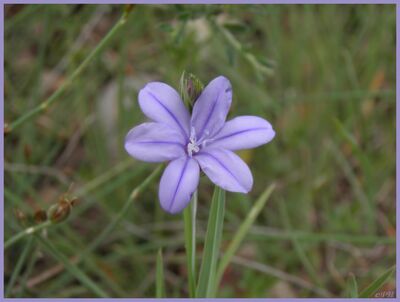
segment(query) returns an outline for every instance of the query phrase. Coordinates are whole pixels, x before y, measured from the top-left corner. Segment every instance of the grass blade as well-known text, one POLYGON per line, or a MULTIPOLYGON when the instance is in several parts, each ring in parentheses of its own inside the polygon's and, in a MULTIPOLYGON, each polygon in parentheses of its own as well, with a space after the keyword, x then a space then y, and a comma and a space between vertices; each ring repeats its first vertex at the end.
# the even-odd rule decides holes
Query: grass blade
POLYGON ((158 251, 156 265, 156 296, 157 298, 161 298, 165 297, 165 293, 164 276, 163 260, 162 251, 160 248, 158 251))
POLYGON ((216 186, 214 191, 210 213, 208 222, 201 268, 200 270, 199 281, 196 293, 196 297, 201 298, 208 297, 212 297, 216 274, 217 261, 218 259, 223 227, 224 214, 225 208, 225 191, 216 186))
POLYGON ((37 115, 42 113, 48 109, 53 103, 59 99, 59 98, 74 81, 87 67, 91 61, 101 53, 108 44, 112 37, 126 24, 128 15, 131 9, 131 6, 127 5, 121 17, 117 22, 100 42, 77 68, 53 94, 51 94, 49 98, 44 101, 36 107, 26 113, 13 122, 7 127, 5 126, 7 133, 10 132, 37 115))
POLYGON ((224 272, 230 262, 231 262, 232 258, 237 251, 239 247, 245 236, 254 222, 256 218, 263 208, 265 204, 269 198, 275 187, 273 183, 265 190, 253 206, 244 221, 240 226, 234 237, 230 243, 227 249, 224 253, 220 263, 218 269, 216 276, 214 291, 216 291, 220 282, 224 272))
POLYGON ((81 254, 81 259, 85 256, 90 252, 96 249, 111 233, 115 228, 122 220, 129 209, 133 203, 137 198, 142 191, 159 175, 164 165, 159 165, 145 180, 132 191, 128 199, 125 203, 121 209, 114 218, 102 231, 87 247, 81 254))
POLYGON ((6 249, 17 242, 21 239, 27 236, 37 233, 37 232, 46 228, 53 224, 52 223, 50 220, 49 220, 35 226, 29 227, 12 237, 5 242, 4 246, 4 250, 6 249))
POLYGON ((107 298, 108 296, 102 289, 97 286, 95 282, 94 282, 82 271, 75 265, 71 263, 69 259, 64 255, 58 251, 56 247, 48 240, 46 240, 36 235, 36 237, 40 244, 45 247, 48 252, 55 258, 62 263, 67 271, 69 272, 77 279, 86 287, 98 296, 103 298, 107 298))
POLYGON ((395 270, 395 266, 393 266, 387 271, 370 284, 370 285, 361 292, 359 296, 361 298, 369 298, 379 290, 388 280, 392 275, 395 270))
POLYGON ((321 280, 318 275, 316 270, 315 270, 314 266, 307 255, 302 245, 292 233, 292 226, 289 217, 288 211, 284 200, 279 201, 279 207, 281 214, 282 219, 285 229, 289 232, 294 249, 299 259, 313 282, 322 288, 321 280))
POLYGON ((330 292, 311 283, 302 278, 288 273, 267 265, 263 263, 261 263, 236 256, 232 256, 232 263, 234 263, 253 270, 264 274, 268 276, 271 276, 284 281, 305 289, 309 290, 320 296, 327 298, 334 296, 330 292))
POLYGON ((348 180, 351 185, 354 192, 355 197, 359 200, 361 206, 364 212, 365 218, 368 223, 365 223, 365 226, 369 228, 369 234, 375 234, 376 228, 375 214, 376 212, 374 204, 368 196, 353 169, 350 163, 346 158, 342 152, 336 145, 332 140, 328 145, 334 158, 342 169, 344 174, 348 180))
POLYGON ((8 297, 18 276, 21 271, 22 267, 26 260, 29 253, 30 252, 33 241, 33 237, 29 237, 28 241, 25 246, 22 252, 14 269, 11 277, 6 289, 5 297, 8 297))
POLYGON ((350 275, 347 284, 347 293, 348 297, 353 298, 358 298, 358 285, 355 277, 353 273, 350 273, 350 275))
POLYGON ((196 272, 196 222, 197 200, 197 191, 194 191, 193 198, 188 207, 186 207, 183 214, 184 220, 185 245, 187 260, 188 279, 189 287, 189 294, 191 298, 195 298, 196 284, 196 278, 195 280, 196 272))

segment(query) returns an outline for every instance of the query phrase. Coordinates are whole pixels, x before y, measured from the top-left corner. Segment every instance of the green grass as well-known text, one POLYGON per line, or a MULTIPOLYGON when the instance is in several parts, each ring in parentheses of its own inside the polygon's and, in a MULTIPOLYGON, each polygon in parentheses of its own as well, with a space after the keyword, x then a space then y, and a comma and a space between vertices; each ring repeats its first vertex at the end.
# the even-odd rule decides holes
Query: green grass
MULTIPOLYGON (((221 245, 222 257, 251 209, 266 187, 275 182, 276 187, 267 204, 261 210, 222 276, 217 297, 349 297, 378 286, 394 289, 395 239, 395 5, 281 5, 156 5, 135 5, 126 20, 77 75, 76 70, 99 44, 123 14, 125 5, 7 5, 5 9, 4 118, 9 126, 45 101, 73 75, 73 80, 48 108, 13 128, 5 137, 5 242, 25 229, 14 215, 15 207, 26 213, 28 222, 37 209, 46 209, 57 202, 73 183, 71 195, 79 197, 68 220, 17 241, 5 250, 4 270, 5 286, 10 297, 152 297, 165 291, 166 297, 189 297, 183 215, 172 216, 163 212, 158 203, 158 179, 154 179, 133 201, 129 195, 156 169, 156 165, 142 163, 129 158, 122 145, 128 129, 145 120, 137 104, 137 92, 147 81, 160 80, 178 88, 182 71, 194 73, 204 84, 221 73, 229 78, 233 86, 233 100, 230 117, 241 115, 260 115, 272 123, 277 135, 269 145, 239 153, 250 166, 254 177, 254 188, 247 196, 227 192, 221 245), (165 285, 161 286, 160 274, 164 276, 165 285), (47 244, 36 240, 39 235, 47 244), (73 261, 80 256, 79 266, 73 261)), ((201 264, 206 228, 212 203, 213 186, 204 176, 198 189, 196 263, 201 264)))

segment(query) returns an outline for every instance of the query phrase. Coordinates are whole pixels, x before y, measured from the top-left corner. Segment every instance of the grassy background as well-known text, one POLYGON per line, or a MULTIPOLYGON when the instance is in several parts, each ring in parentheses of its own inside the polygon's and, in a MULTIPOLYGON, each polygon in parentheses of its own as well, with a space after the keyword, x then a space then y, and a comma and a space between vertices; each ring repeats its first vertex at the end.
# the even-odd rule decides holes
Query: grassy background
MULTIPOLYGON (((353 274, 361 290, 395 264, 395 5, 322 5, 240 5, 187 5, 136 5, 126 25, 49 110, 8 134, 5 139, 5 240, 22 229, 14 213, 16 207, 29 217, 55 203, 73 182, 72 195, 79 195, 79 202, 73 209, 68 221, 47 230, 46 239, 72 261, 108 225, 127 199, 130 191, 155 169, 155 165, 134 161, 123 150, 124 136, 130 128, 145 120, 137 105, 137 91, 148 81, 161 80, 177 88, 182 70, 194 73, 205 83, 220 74, 227 76, 233 84, 233 104, 229 116, 252 114, 262 116, 271 122, 278 134, 270 144, 241 154, 251 168, 256 183, 250 195, 228 194, 222 249, 226 245, 260 193, 274 181, 278 186, 248 235, 237 256, 226 272, 219 293, 219 297, 350 297, 349 285, 353 274), (231 44, 221 32, 229 33, 236 39, 231 44)), ((40 103, 59 87, 106 34, 122 13, 124 6, 66 5, 12 5, 5 8, 5 122, 11 122, 40 103)), ((163 213, 157 201, 157 180, 140 197, 125 215, 123 221, 99 247, 84 258, 78 267, 109 295, 115 297, 153 297, 155 293, 155 264, 158 247, 163 247, 167 297, 187 296, 182 215, 172 216, 163 213)), ((13 297, 93 297, 92 293, 56 261, 49 250, 35 241, 27 249, 28 240, 23 240, 6 250, 4 271, 6 288, 24 250, 28 251, 9 295, 13 297)), ((200 184, 198 218, 199 239, 198 252, 200 256, 213 186, 205 177, 200 184)), ((395 283, 393 276, 384 286, 393 290, 395 283)))

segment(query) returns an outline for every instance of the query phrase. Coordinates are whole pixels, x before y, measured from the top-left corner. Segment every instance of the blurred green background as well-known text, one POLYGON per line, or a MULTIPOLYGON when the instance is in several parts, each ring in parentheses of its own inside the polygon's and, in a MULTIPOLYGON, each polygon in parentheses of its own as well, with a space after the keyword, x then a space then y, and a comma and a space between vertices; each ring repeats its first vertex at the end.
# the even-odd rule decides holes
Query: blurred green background
MULTIPOLYGON (((24 228, 15 213, 18 208, 27 218, 57 202, 73 183, 70 193, 79 197, 67 221, 50 228, 42 235, 73 263, 79 254, 112 220, 124 204, 130 193, 157 166, 135 161, 124 152, 123 141, 128 130, 145 119, 137 104, 137 91, 148 81, 160 80, 178 88, 180 76, 184 70, 195 74, 205 83, 221 74, 229 77, 233 86, 233 103, 229 117, 245 114, 263 116, 275 127, 276 137, 270 144, 240 154, 250 166, 255 180, 253 191, 247 195, 228 193, 222 251, 260 193, 274 181, 277 187, 224 276, 218 295, 224 297, 350 297, 355 279, 360 291, 395 264, 395 38, 396 18, 394 5, 134 5, 127 22, 112 38, 104 49, 73 82, 52 107, 5 136, 5 241, 24 228)), ((56 91, 110 30, 125 9, 123 5, 5 5, 5 73, 5 122, 10 123, 39 104, 56 91)), ((111 297, 155 297, 155 261, 158 248, 163 247, 167 297, 188 297, 182 215, 171 216, 162 212, 157 199, 158 178, 140 197, 124 216, 123 220, 98 248, 84 257, 78 267, 111 297)), ((26 249, 28 239, 23 239, 5 251, 5 288, 14 279, 8 293, 10 297, 94 297, 93 293, 65 269, 44 246, 35 241, 26 249), (27 255, 19 262, 25 249, 27 255)), ((205 177, 199 187, 198 232, 198 253, 200 257, 213 187, 205 177)), ((394 290, 395 282, 393 275, 384 285, 385 290, 394 290)))

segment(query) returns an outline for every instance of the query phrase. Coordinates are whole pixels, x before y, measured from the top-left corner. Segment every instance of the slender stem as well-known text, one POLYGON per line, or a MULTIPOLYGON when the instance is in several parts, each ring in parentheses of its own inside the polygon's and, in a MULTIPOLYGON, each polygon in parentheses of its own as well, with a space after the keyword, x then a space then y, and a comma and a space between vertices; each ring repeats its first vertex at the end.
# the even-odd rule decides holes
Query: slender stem
MULTIPOLYGON (((116 166, 108 172, 104 174, 90 182, 76 193, 77 197, 81 197, 86 193, 92 190, 111 178, 117 173, 119 173, 131 165, 133 161, 129 160, 131 161, 126 161, 116 166)), ((9 247, 17 242, 21 239, 29 235, 37 232, 52 225, 50 221, 45 222, 37 225, 26 229, 22 231, 5 242, 4 248, 5 250, 9 247)))
POLYGON ((123 173, 126 169, 131 168, 135 161, 132 161, 132 158, 128 158, 128 159, 117 164, 109 169, 104 173, 98 176, 90 181, 80 188, 75 192, 74 193, 78 198, 83 197, 90 192, 102 186, 104 186, 104 184, 109 182, 118 175, 123 173))
MULTIPOLYGON (((118 224, 122 219, 124 215, 129 208, 139 195, 152 181, 155 178, 159 175, 163 166, 161 164, 157 169, 152 172, 143 182, 132 191, 128 199, 125 203, 123 207, 114 219, 100 235, 90 244, 88 249, 91 250, 95 249, 109 234, 118 224)), ((52 225, 52 221, 45 221, 44 223, 33 226, 26 229, 22 231, 5 242, 4 249, 6 249, 21 239, 27 236, 35 233, 52 225)))
POLYGON ((222 238, 225 209, 225 191, 216 185, 215 187, 210 209, 204 246, 202 258, 202 262, 199 274, 198 282, 196 290, 196 297, 201 298, 215 298, 214 288, 216 283, 216 272, 222 238))
MULTIPOLYGON (((37 236, 37 238, 41 244, 45 245, 52 253, 54 257, 64 264, 65 268, 75 275, 78 279, 84 283, 92 290, 101 297, 105 297, 106 295, 101 289, 99 290, 94 283, 75 266, 92 251, 96 249, 109 235, 120 222, 132 204, 138 197, 141 192, 159 175, 164 165, 161 165, 156 169, 138 186, 132 191, 127 201, 113 220, 84 250, 79 253, 75 264, 71 264, 68 259, 51 244, 45 240, 37 236)), ((21 239, 29 235, 34 234, 43 229, 53 224, 49 220, 43 223, 34 227, 31 227, 17 234, 6 242, 4 247, 5 249, 21 239)))
POLYGON ((209 19, 211 25, 220 33, 227 43, 245 59, 253 68, 256 72, 257 77, 262 81, 262 75, 273 75, 273 70, 261 64, 257 58, 251 53, 247 51, 231 32, 226 29, 221 25, 214 21, 215 20, 209 19))
POLYGON ((159 175, 164 165, 161 165, 156 169, 138 186, 133 190, 124 205, 118 213, 111 222, 92 242, 88 244, 86 248, 81 251, 77 256, 76 265, 83 259, 99 246, 110 234, 121 221, 133 203, 138 197, 143 190, 159 175))
POLYGON ((80 258, 84 258, 88 253, 96 249, 121 221, 125 214, 126 214, 130 207, 144 189, 160 174, 163 165, 160 165, 157 169, 152 172, 143 182, 132 191, 128 199, 124 205, 114 219, 88 246, 85 250, 80 253, 80 258))
POLYGON ((196 276, 196 218, 197 210, 198 196, 197 189, 194 193, 193 198, 191 210, 192 210, 192 255, 191 262, 193 270, 193 275, 196 276))
POLYGON ((183 214, 184 222, 185 246, 186 251, 187 267, 188 272, 189 294, 191 298, 195 298, 196 286, 196 223, 197 201, 197 189, 193 195, 192 200, 189 205, 184 211, 184 216, 183 214))
POLYGON ((30 227, 24 230, 7 240, 4 245, 4 250, 5 250, 9 247, 14 244, 21 239, 25 237, 33 234, 52 225, 52 222, 50 221, 46 221, 42 223, 35 226, 30 227))
POLYGON ((247 215, 245 219, 239 227, 238 231, 237 231, 232 240, 223 254, 218 267, 216 274, 214 286, 213 290, 215 295, 225 270, 235 254, 239 248, 240 245, 247 235, 250 228, 268 200, 270 196, 275 188, 275 184, 271 184, 260 196, 256 201, 247 215))
POLYGON ((292 233, 293 231, 288 212, 284 199, 279 202, 279 209, 281 213, 281 219, 285 228, 286 228, 287 232, 291 235, 291 239, 294 249, 303 265, 303 266, 313 282, 315 284, 321 287, 324 285, 321 283, 321 279, 318 274, 312 263, 306 253, 303 247, 299 241, 292 233))
MULTIPOLYGON (((132 204, 138 197, 141 192, 160 174, 163 165, 161 165, 156 169, 138 186, 132 191, 127 201, 113 220, 85 249, 78 254, 77 264, 80 261, 92 251, 96 249, 109 235, 120 222, 132 204)), ((28 228, 11 238, 5 243, 4 248, 5 249, 9 247, 21 239, 29 235, 35 234, 35 233, 52 225, 52 221, 47 221, 43 223, 30 228, 28 228)), ((69 265, 65 265, 68 260, 66 257, 56 250, 55 257, 63 263, 67 270, 69 270, 76 273, 76 267, 68 263, 69 265)), ((40 242, 50 249, 54 253, 55 248, 51 246, 44 240, 40 240, 40 242)), ((94 288, 89 279, 89 286, 93 290, 100 296, 105 296, 94 288)), ((87 281, 87 278, 81 276, 81 281, 84 280, 83 282, 87 281)), ((40 237, 37 238, 41 239, 40 237)))
POLYGON ((8 297, 11 290, 19 274, 31 248, 33 241, 33 237, 30 237, 23 250, 13 271, 12 275, 6 289, 5 297, 8 297))
POLYGON ((10 124, 7 128, 7 132, 10 132, 14 130, 25 122, 31 119, 37 115, 43 112, 53 104, 73 82, 87 67, 92 60, 99 55, 111 39, 126 23, 128 15, 130 11, 130 7, 127 7, 124 12, 121 18, 117 22, 114 26, 78 67, 65 81, 51 96, 36 107, 31 110, 10 124))
POLYGON ((165 293, 164 274, 163 259, 162 253, 162 250, 161 247, 158 251, 156 263, 156 298, 163 298, 166 296, 165 293))
POLYGON ((91 290, 100 297, 107 298, 108 296, 101 288, 97 286, 95 282, 94 282, 83 272, 64 255, 58 251, 56 247, 48 240, 44 239, 39 236, 35 236, 39 243, 46 247, 47 250, 50 251, 54 258, 55 258, 63 264, 67 271, 71 273, 79 280, 89 289, 91 290))
POLYGON ((34 249, 30 254, 30 258, 28 262, 24 271, 24 273, 21 277, 19 282, 19 286, 16 291, 14 295, 16 295, 16 299, 17 298, 21 297, 27 289, 28 287, 28 283, 27 285, 28 278, 31 274, 34 268, 36 262, 40 254, 39 247, 36 245, 34 249))
POLYGON ((265 264, 237 256, 232 256, 232 263, 239 265, 252 270, 260 272, 268 276, 271 276, 283 281, 305 289, 313 292, 319 296, 321 296, 324 298, 330 298, 334 295, 322 287, 321 288, 308 281, 305 279, 280 270, 265 264))

